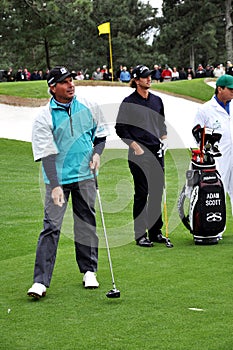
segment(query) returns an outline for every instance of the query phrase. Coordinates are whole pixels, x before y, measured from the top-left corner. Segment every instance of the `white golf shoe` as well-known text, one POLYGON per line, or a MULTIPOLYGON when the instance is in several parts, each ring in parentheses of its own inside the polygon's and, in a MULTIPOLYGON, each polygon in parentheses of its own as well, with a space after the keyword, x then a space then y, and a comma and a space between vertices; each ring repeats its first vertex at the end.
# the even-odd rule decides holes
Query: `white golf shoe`
POLYGON ((83 279, 83 283, 84 287, 90 289, 94 289, 99 287, 99 284, 96 278, 96 274, 95 272, 87 271, 84 275, 83 279))
POLYGON ((30 289, 28 290, 27 294, 28 296, 33 297, 36 299, 40 299, 40 298, 45 296, 46 294, 46 288, 43 284, 39 283, 34 283, 30 289))

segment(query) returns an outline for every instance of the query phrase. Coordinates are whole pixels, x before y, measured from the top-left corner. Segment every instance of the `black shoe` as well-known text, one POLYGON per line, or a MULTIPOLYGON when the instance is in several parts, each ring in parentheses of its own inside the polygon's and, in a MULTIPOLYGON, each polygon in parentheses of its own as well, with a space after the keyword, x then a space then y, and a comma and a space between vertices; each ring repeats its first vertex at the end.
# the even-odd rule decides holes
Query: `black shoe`
POLYGON ((142 238, 136 241, 136 244, 142 247, 153 247, 153 243, 147 238, 146 237, 142 237, 142 238))
POLYGON ((160 243, 166 243, 166 241, 167 241, 165 237, 161 234, 161 233, 157 235, 155 239, 153 239, 153 242, 160 243))

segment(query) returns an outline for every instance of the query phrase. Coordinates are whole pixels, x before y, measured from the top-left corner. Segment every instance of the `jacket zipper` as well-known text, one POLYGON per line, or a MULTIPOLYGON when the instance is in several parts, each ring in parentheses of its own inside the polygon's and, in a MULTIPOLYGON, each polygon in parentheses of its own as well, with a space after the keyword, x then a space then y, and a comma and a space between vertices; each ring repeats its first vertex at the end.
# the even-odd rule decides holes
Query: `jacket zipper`
POLYGON ((73 129, 73 125, 71 113, 71 109, 69 106, 68 112, 70 123, 71 135, 74 136, 73 129))

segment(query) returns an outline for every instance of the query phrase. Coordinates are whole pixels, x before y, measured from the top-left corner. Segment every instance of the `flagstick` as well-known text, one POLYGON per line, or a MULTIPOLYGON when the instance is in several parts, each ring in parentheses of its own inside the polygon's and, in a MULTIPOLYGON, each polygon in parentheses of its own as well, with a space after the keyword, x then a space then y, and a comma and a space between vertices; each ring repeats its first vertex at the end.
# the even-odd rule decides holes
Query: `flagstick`
POLYGON ((111 39, 111 35, 110 22, 105 22, 98 26, 99 34, 99 35, 104 34, 109 34, 109 44, 110 58, 110 62, 112 77, 112 81, 113 83, 114 76, 113 67, 112 50, 111 39))
POLYGON ((109 30, 109 44, 110 58, 111 71, 112 75, 112 81, 113 83, 114 76, 113 67, 112 52, 111 37, 111 30, 109 30))

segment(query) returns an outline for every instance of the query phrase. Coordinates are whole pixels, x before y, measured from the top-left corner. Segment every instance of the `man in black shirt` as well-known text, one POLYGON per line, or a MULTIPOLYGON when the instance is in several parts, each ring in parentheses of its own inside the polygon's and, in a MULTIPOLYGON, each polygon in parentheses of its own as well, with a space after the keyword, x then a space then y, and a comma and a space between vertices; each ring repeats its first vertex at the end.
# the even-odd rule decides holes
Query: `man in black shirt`
POLYGON ((161 205, 164 183, 164 153, 167 147, 167 131, 165 123, 164 108, 161 98, 149 92, 151 84, 151 71, 146 66, 140 65, 133 69, 130 86, 136 90, 130 95, 124 99, 120 106, 115 127, 117 135, 129 146, 128 159, 129 166, 134 182, 134 204, 133 208, 134 228, 135 238, 137 245, 144 247, 152 247, 154 242, 164 243, 166 240, 161 231, 163 225, 161 209, 161 205))

